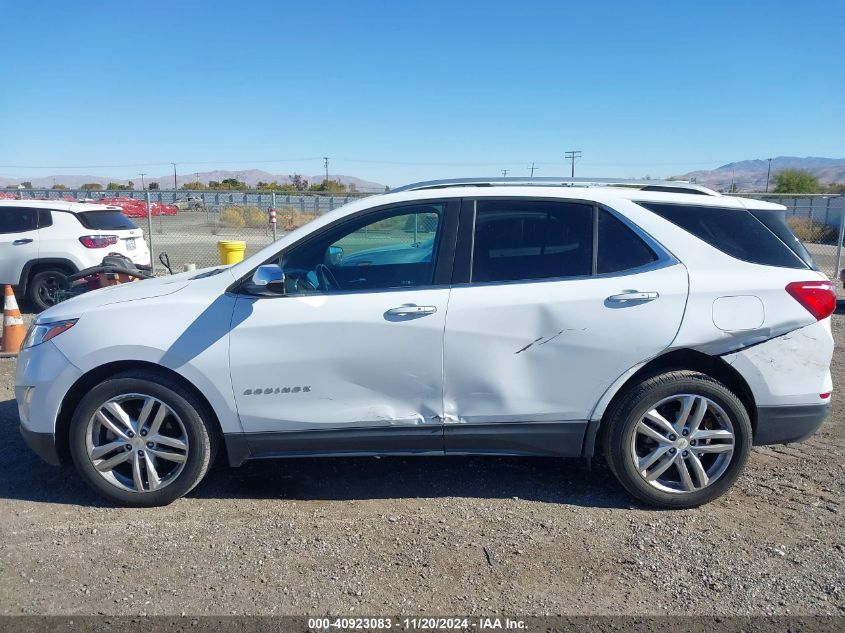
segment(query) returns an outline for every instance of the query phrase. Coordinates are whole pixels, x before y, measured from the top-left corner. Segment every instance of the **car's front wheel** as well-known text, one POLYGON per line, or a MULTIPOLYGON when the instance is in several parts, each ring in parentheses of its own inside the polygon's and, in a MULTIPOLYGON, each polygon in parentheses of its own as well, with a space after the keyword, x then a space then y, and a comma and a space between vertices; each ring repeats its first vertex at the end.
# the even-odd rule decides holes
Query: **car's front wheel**
POLYGON ((632 495, 651 505, 668 508, 688 508, 707 503, 724 493, 738 477, 750 452, 752 432, 749 416, 742 402, 727 386, 707 375, 692 371, 673 371, 651 377, 626 391, 607 412, 604 442, 605 455, 611 469, 619 481, 632 495))
POLYGON ((207 472, 213 453, 212 428, 204 418, 203 408, 194 395, 177 382, 165 376, 142 371, 123 373, 108 379, 91 389, 78 405, 71 422, 69 445, 74 464, 85 481, 100 494, 117 504, 144 507, 166 505, 184 495, 196 486, 207 472))

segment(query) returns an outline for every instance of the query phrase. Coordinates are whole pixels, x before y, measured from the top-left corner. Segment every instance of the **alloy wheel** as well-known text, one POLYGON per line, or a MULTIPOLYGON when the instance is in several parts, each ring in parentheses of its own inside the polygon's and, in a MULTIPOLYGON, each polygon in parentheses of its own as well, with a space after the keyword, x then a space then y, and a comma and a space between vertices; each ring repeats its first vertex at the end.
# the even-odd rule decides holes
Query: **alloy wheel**
POLYGON ((694 492, 710 486, 724 474, 733 457, 735 441, 734 429, 729 417, 721 406, 711 399, 704 396, 692 394, 679 394, 662 399, 647 411, 636 424, 629 448, 637 472, 648 484, 661 491, 681 494, 694 492))
POLYGON ((137 493, 147 493, 166 487, 178 478, 186 463, 189 450, 189 442, 184 424, 174 410, 163 401, 148 395, 133 393, 113 397, 99 407, 88 422, 85 438, 88 457, 95 469, 106 481, 120 489, 137 493))

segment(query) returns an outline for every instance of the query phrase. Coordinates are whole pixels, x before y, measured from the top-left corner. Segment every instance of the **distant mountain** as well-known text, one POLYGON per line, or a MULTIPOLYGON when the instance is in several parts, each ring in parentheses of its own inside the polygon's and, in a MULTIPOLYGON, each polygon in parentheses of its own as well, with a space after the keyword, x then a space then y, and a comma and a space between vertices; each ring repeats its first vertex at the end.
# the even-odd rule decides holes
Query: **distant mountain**
MULTIPOLYGON (((186 174, 177 174, 176 181, 179 187, 188 182, 195 182, 198 178, 200 182, 219 181, 230 178, 235 178, 253 187, 260 181, 287 184, 291 182, 289 175, 274 174, 261 170, 251 169, 247 170, 229 171, 219 170, 186 174)), ((70 189, 77 189, 84 183, 99 183, 104 187, 110 182, 128 184, 129 180, 102 176, 52 175, 40 177, 24 177, 18 178, 0 177, 0 188, 15 186, 24 181, 30 181, 35 188, 48 188, 61 183, 70 189)), ((376 193, 385 191, 385 185, 351 176, 336 174, 329 174, 329 178, 340 182, 360 192, 376 193)), ((171 189, 173 185, 173 173, 157 177, 145 176, 144 183, 158 182, 161 189, 171 189)), ((325 178, 324 174, 308 177, 309 183, 320 183, 325 178)), ((140 177, 131 179, 137 189, 141 189, 140 177)))
MULTIPOLYGON (((729 191, 733 183, 739 191, 765 191, 768 159, 755 159, 729 163, 712 170, 693 171, 675 178, 687 180, 693 180, 697 183, 721 191, 729 191)), ((824 184, 845 182, 845 158, 799 157, 782 156, 772 159, 771 176, 783 169, 805 169, 814 174, 824 184)))

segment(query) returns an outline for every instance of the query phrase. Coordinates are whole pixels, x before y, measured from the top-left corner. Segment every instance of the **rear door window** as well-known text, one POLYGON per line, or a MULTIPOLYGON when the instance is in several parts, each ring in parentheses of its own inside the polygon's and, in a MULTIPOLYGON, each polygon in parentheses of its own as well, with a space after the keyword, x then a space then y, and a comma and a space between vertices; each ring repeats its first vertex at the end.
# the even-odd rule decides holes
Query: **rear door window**
POLYGON ((80 221, 86 228, 94 230, 125 230, 138 228, 137 225, 120 211, 114 210, 95 210, 81 212, 76 215, 80 221))
POLYGON ((37 209, 22 207, 0 207, 0 234, 20 233, 35 230, 37 227, 37 219, 38 213, 37 209))
POLYGON ((650 264, 658 259, 657 254, 629 227, 607 210, 599 209, 598 232, 597 274, 605 274, 619 272, 639 268, 650 264))
POLYGON ((728 255, 747 262, 787 268, 806 268, 807 264, 776 234, 764 223, 744 209, 647 202, 637 203, 680 227, 728 255))
POLYGON ((591 275, 593 254, 593 207, 585 204, 536 200, 478 200, 476 209, 471 280, 475 283, 584 276, 591 275))

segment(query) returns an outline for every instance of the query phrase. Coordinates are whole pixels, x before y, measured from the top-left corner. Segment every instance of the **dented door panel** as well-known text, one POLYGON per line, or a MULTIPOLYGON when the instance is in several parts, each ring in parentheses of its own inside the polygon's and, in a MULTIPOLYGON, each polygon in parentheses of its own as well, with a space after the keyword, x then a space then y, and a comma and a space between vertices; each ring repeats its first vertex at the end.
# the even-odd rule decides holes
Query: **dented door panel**
POLYGON ((683 265, 677 264, 627 275, 532 282, 455 286, 451 294, 444 345, 445 423, 479 424, 521 422, 586 421, 598 400, 616 378, 645 358, 653 357, 671 345, 680 325, 687 297, 687 274, 683 265), (622 301, 612 298, 632 291, 657 293, 657 299, 622 301))
POLYGON ((230 347, 232 385, 240 419, 246 433, 303 430, 439 425, 442 412, 442 342, 449 289, 440 288, 262 299, 239 297, 235 309, 230 347), (427 307, 426 312, 394 314, 390 311, 407 304, 427 307))

